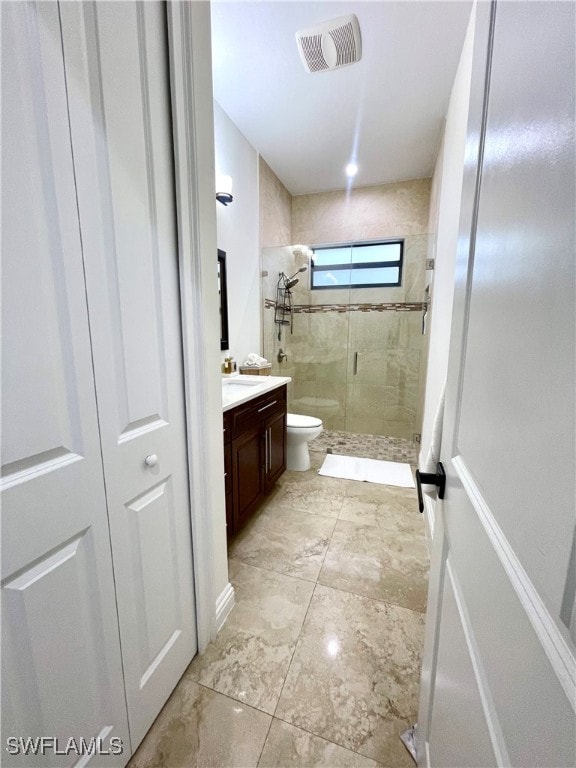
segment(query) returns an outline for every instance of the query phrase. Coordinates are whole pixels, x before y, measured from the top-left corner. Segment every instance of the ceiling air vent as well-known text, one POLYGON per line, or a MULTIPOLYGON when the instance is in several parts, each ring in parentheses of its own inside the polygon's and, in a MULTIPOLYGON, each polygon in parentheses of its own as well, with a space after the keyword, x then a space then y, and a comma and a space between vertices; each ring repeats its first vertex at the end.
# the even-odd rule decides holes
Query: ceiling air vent
POLYGON ((347 15, 295 33, 300 56, 307 71, 314 72, 332 70, 355 63, 361 59, 361 38, 358 20, 355 15, 347 15))

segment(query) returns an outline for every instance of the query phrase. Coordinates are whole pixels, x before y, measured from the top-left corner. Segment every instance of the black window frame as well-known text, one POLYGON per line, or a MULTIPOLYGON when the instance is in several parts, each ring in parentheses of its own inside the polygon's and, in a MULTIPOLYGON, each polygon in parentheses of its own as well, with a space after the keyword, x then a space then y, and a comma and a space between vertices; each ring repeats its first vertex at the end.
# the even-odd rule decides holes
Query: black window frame
POLYGON ((314 246, 313 252, 345 248, 358 249, 364 247, 393 244, 400 245, 400 254, 399 259, 377 262, 364 262, 316 266, 313 257, 311 263, 310 290, 337 290, 357 288, 401 287, 402 283, 404 255, 404 239, 395 238, 385 240, 336 243, 335 244, 314 246), (381 283, 351 283, 344 285, 324 285, 320 286, 314 285, 314 276, 316 272, 328 271, 364 269, 378 269, 387 267, 398 267, 398 281, 381 283))

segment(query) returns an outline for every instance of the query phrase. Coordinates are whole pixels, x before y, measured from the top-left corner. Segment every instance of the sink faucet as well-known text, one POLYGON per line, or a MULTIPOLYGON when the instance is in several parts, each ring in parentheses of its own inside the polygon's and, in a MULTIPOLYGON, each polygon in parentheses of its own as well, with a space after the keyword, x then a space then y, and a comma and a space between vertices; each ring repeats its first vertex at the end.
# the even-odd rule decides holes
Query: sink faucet
POLYGON ((277 357, 278 363, 282 363, 283 359, 287 361, 287 353, 286 355, 280 347, 277 357))

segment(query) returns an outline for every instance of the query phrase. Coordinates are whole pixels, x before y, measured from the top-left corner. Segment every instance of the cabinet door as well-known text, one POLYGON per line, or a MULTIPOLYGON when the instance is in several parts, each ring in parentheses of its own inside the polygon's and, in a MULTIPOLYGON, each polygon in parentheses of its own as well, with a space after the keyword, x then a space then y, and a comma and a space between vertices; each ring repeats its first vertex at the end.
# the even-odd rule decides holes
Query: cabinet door
POLYGON ((124 755, 113 757, 94 754, 89 765, 124 765, 130 753, 104 484, 93 377, 87 307, 68 118, 58 3, 2 3, 2 222, 2 554, 2 765, 62 766, 75 764, 79 755, 58 756, 48 749, 42 756, 8 754, 6 738, 53 736, 64 746, 70 738, 102 738, 104 748, 111 737, 123 740, 124 755))
POLYGON ((266 492, 270 491, 278 479, 285 470, 286 464, 286 412, 283 411, 267 418, 265 427, 267 432, 267 436, 266 440, 268 453, 266 479, 266 492))
POLYGON ((165 8, 161 2, 107 2, 99 3, 62 3, 61 12, 81 232, 84 245, 87 291, 114 566, 130 729, 134 747, 140 742, 195 653, 196 642, 179 307, 179 293, 165 8))
POLYGON ((238 531, 250 516, 260 502, 264 487, 264 433, 258 422, 253 427, 232 442, 234 510, 234 531, 238 531))

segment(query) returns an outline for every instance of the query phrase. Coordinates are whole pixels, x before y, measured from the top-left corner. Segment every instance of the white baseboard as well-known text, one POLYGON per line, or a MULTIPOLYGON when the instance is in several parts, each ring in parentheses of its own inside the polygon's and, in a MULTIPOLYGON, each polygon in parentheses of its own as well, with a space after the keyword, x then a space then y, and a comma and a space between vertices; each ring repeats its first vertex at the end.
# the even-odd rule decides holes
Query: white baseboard
POLYGON ((219 632, 235 604, 235 596, 234 589, 229 582, 216 600, 216 632, 219 632))

